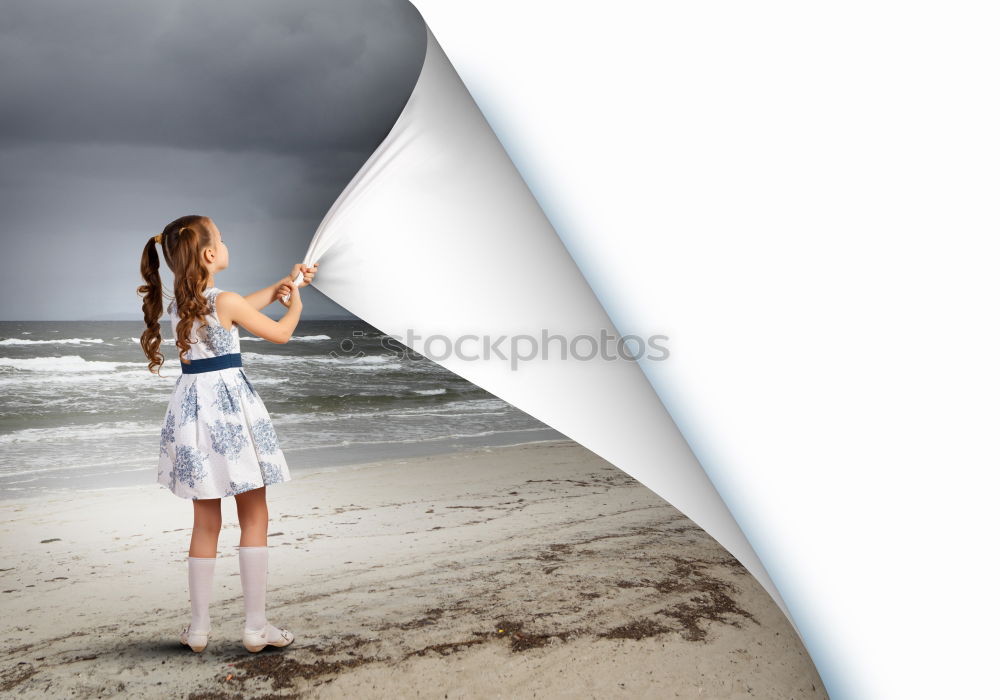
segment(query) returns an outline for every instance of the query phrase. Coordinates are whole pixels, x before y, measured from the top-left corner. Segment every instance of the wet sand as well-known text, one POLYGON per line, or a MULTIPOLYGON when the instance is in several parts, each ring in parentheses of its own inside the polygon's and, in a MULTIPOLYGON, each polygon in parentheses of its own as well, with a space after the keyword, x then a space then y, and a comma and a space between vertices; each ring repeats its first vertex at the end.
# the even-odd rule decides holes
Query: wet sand
POLYGON ((267 618, 297 634, 293 646, 250 654, 241 645, 243 615, 237 556, 239 536, 234 499, 224 499, 209 646, 198 655, 179 643, 178 636, 189 616, 186 563, 192 505, 154 484, 0 502, 3 563, 0 567, 0 594, 9 631, 0 644, 0 692, 21 697, 222 697, 592 698, 827 698, 812 662, 779 608, 736 560, 692 522, 632 478, 572 441, 555 441, 402 459, 306 473, 293 472, 293 481, 269 488, 270 548, 267 618))

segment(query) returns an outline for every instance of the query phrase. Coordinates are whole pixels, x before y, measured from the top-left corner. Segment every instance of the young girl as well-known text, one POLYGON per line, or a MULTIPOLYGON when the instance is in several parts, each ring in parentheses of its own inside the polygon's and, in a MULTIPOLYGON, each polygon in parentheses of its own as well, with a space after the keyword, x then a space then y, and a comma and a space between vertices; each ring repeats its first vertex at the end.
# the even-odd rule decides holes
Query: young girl
POLYGON ((175 220, 147 242, 141 260, 143 306, 146 328, 139 340, 152 372, 158 373, 163 361, 159 320, 164 309, 156 242, 174 276, 174 296, 168 308, 182 370, 170 399, 160 435, 158 482, 180 497, 193 500, 194 522, 188 559, 188 574, 192 612, 190 623, 182 630, 180 640, 198 653, 206 647, 210 630, 209 604, 221 523, 221 498, 234 496, 241 528, 239 564, 245 614, 243 644, 251 653, 270 645, 284 648, 294 640, 291 632, 271 625, 265 617, 268 512, 265 487, 290 480, 291 476, 268 413, 242 367, 238 327, 274 343, 287 343, 299 321, 302 307, 299 289, 291 282, 301 269, 304 286, 310 283, 318 266, 295 265, 289 277, 245 297, 216 287, 214 275, 228 267, 228 250, 211 218, 192 214, 175 220), (276 322, 259 311, 277 299, 288 309, 282 319, 276 322), (280 298, 290 294, 287 304, 280 298))

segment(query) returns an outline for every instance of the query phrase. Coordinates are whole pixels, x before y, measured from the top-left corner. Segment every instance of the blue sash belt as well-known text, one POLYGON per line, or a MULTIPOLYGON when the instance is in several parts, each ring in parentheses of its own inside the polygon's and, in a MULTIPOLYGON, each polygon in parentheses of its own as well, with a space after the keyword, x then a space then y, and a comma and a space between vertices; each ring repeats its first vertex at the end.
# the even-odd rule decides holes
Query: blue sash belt
POLYGON ((181 367, 182 373, 188 374, 201 373, 220 370, 232 367, 242 367, 241 353, 231 353, 218 356, 191 360, 190 363, 181 362, 181 367))

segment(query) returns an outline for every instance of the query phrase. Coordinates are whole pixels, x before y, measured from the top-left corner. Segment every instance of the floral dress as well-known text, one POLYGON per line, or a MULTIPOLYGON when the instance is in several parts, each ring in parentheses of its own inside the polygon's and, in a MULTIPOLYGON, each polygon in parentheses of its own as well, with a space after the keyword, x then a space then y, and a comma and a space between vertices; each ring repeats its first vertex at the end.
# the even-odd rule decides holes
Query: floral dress
MULTIPOLYGON (((161 431, 157 482, 180 497, 194 500, 227 497, 264 486, 289 481, 291 476, 269 414, 242 367, 227 367, 205 372, 180 374, 170 398, 161 431)), ((239 330, 235 324, 229 331, 223 327, 216 313, 215 300, 221 289, 213 286, 204 292, 211 310, 205 317, 207 325, 202 325, 196 318, 192 331, 192 344, 186 357, 195 360, 240 352, 239 330)), ((174 300, 167 306, 176 339, 179 320, 174 300)))

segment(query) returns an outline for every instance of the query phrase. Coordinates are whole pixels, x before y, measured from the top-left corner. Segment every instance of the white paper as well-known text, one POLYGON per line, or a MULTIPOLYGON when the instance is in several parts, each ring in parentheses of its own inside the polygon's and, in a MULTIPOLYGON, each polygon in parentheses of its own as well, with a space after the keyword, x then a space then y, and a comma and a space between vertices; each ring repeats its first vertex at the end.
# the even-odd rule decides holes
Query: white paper
POLYGON ((628 360, 530 360, 513 368, 509 360, 482 358, 482 345, 469 346, 470 360, 455 352, 441 357, 442 339, 427 344, 428 336, 439 335, 454 341, 466 333, 493 338, 526 334, 539 337, 543 329, 568 338, 619 334, 429 29, 426 58, 413 92, 392 131, 331 206, 301 261, 321 264, 312 285, 351 312, 462 377, 547 424, 634 477, 694 521, 738 559, 763 586, 795 627, 774 583, 637 364, 628 360))

